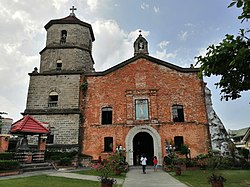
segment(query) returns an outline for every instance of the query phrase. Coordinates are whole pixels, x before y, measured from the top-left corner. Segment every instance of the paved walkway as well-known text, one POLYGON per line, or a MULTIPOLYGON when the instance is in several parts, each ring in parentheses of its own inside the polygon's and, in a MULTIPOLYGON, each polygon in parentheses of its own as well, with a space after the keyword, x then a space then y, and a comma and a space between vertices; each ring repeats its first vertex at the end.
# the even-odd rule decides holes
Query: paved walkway
MULTIPOLYGON (((130 169, 125 180, 121 179, 117 179, 117 183, 119 184, 123 184, 122 187, 188 187, 188 186, 182 183, 160 169, 156 172, 154 172, 152 168, 147 169, 147 173, 143 174, 141 169, 135 168, 131 168, 133 169, 130 169)), ((1 180, 26 177, 40 175, 46 175, 53 176, 70 178, 77 179, 82 179, 87 180, 98 181, 97 176, 85 175, 84 175, 73 173, 69 171, 63 170, 59 171, 53 170, 48 170, 50 171, 46 171, 26 172, 25 173, 18 175, 14 175, 10 176, 0 177, 0 181, 1 180)))
POLYGON ((124 183, 123 182, 123 187, 188 187, 188 186, 182 183, 171 176, 167 173, 160 169, 156 172, 153 171, 153 169, 147 169, 146 174, 143 174, 141 169, 131 169, 127 174, 127 176, 124 183))

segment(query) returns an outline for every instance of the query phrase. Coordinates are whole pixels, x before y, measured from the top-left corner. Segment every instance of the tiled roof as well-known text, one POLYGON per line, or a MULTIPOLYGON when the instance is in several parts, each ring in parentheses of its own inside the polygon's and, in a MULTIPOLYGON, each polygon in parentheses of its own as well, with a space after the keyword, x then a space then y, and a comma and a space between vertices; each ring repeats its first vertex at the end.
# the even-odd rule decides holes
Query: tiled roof
POLYGON ((91 25, 87 23, 82 21, 75 16, 74 15, 70 15, 64 18, 51 20, 43 27, 47 30, 48 28, 54 24, 76 24, 81 25, 90 29, 90 32, 92 39, 93 42, 95 39, 94 34, 92 28, 92 26, 91 25))
POLYGON ((246 133, 250 127, 245 127, 247 128, 243 128, 238 130, 229 130, 229 135, 230 133, 232 137, 241 137, 245 136, 246 133))
POLYGON ((12 134, 45 134, 49 133, 49 130, 45 127, 39 122, 32 117, 28 115, 24 116, 24 117, 13 124, 12 124, 10 132, 12 134))

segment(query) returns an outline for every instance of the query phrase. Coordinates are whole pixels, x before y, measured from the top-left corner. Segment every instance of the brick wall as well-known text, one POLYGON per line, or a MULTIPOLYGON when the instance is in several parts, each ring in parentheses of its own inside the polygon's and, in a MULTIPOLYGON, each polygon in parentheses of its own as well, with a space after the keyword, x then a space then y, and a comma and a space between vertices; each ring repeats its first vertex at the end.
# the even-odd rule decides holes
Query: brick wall
POLYGON ((174 136, 183 136, 184 143, 189 145, 192 149, 192 156, 196 155, 200 153, 204 153, 208 151, 209 143, 208 138, 209 138, 206 112, 204 96, 203 84, 201 80, 197 78, 197 72, 192 72, 186 73, 177 71, 166 66, 151 62, 146 59, 139 59, 131 63, 107 74, 102 76, 87 76, 88 88, 86 98, 86 102, 84 130, 84 153, 94 156, 96 160, 99 155, 103 155, 104 137, 113 136, 114 144, 114 148, 121 143, 125 147, 125 140, 128 134, 133 127, 143 125, 148 125, 155 129, 160 136, 162 154, 165 152, 165 140, 173 140, 174 136), (149 102, 149 120, 145 121, 141 121, 135 120, 135 99, 146 98, 149 102), (113 111, 113 125, 101 125, 101 108, 107 106, 112 107, 113 111), (183 105, 185 122, 174 123, 172 117, 172 105, 179 104, 183 105))

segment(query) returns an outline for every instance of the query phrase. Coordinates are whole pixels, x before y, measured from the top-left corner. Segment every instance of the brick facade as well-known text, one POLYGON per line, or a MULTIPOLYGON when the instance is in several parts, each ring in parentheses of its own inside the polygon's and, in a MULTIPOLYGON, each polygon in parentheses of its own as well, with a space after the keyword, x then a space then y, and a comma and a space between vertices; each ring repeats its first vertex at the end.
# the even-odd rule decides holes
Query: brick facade
POLYGON ((44 27, 48 31, 46 46, 41 52, 40 72, 35 71, 30 74, 30 82, 26 109, 24 113, 32 115, 36 120, 47 123, 54 137, 54 141, 51 146, 71 148, 76 147, 80 149, 81 153, 91 155, 95 160, 100 156, 104 158, 120 145, 126 149, 126 159, 131 166, 137 164, 136 158, 144 151, 149 157, 156 155, 159 160, 159 164, 162 164, 162 159, 166 154, 166 142, 173 142, 178 141, 191 147, 191 156, 207 152, 210 146, 207 115, 205 101, 204 85, 202 80, 198 78, 198 69, 192 68, 182 68, 149 56, 147 41, 140 34, 134 44, 134 57, 127 60, 103 72, 93 72, 92 45, 94 38, 92 29, 90 25, 79 20, 73 15, 64 18, 57 20, 52 20, 44 27), (60 42, 61 33, 67 31, 67 41, 60 42), (176 115, 182 118, 178 123, 175 119, 176 115), (51 98, 55 105, 49 106, 51 98), (58 59, 62 65, 58 67, 58 59))
MULTIPOLYGON (((168 66, 168 62, 163 65, 158 63, 159 60, 146 56, 130 58, 130 62, 121 67, 114 68, 110 71, 101 75, 97 73, 95 74, 87 75, 88 88, 86 96, 86 101, 84 130, 84 153, 91 155, 96 159, 100 156, 105 157, 104 146, 104 137, 113 137, 113 149, 120 145, 127 148, 126 140, 133 128, 139 129, 134 133, 143 131, 154 134, 153 136, 158 137, 161 145, 155 155, 165 156, 165 141, 173 141, 175 136, 182 136, 185 144, 189 145, 192 150, 192 156, 202 153, 207 153, 209 146, 208 138, 209 140, 208 124, 204 96, 204 86, 202 80, 197 78, 197 72, 190 70, 190 72, 182 72, 168 66), (149 120, 136 120, 135 115, 135 99, 148 99, 149 103, 149 120), (172 113, 172 106, 175 104, 180 104, 184 106, 184 122, 173 122, 172 113), (104 107, 112 107, 113 123, 106 125, 101 125, 102 114, 101 109, 104 107)), ((127 143, 132 142, 134 137, 132 137, 127 143)))

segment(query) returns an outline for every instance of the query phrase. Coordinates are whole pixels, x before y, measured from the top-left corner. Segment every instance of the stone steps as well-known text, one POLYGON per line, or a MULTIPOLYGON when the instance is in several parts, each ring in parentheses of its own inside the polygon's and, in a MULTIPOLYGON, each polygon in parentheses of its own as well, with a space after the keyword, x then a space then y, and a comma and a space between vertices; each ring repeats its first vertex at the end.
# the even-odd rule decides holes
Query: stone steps
POLYGON ((51 163, 45 162, 43 163, 37 163, 25 164, 21 164, 21 168, 23 172, 35 171, 46 170, 50 170, 54 169, 53 165, 51 163))

